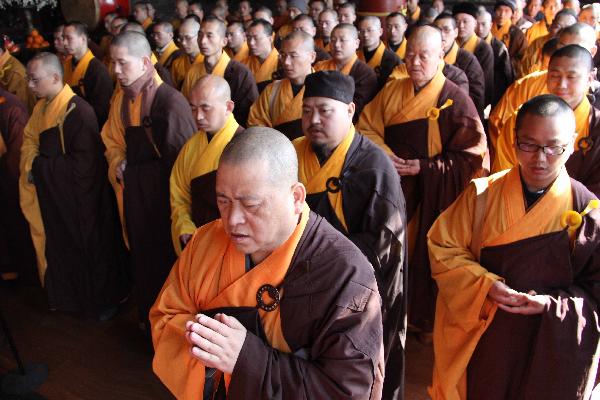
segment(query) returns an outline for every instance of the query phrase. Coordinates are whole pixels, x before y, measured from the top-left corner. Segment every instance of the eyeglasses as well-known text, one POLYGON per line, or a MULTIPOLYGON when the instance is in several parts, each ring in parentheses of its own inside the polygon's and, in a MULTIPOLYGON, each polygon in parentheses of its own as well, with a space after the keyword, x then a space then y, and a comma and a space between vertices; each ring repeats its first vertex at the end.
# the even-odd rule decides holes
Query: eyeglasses
POLYGON ((179 37, 179 41, 183 43, 184 42, 188 41, 192 41, 198 37, 197 33, 196 35, 180 35, 179 37))
POLYGON ((519 150, 526 152, 532 153, 536 153, 541 149, 545 155, 552 156, 557 156, 563 154, 566 150, 567 145, 563 145, 541 146, 536 144, 520 142, 517 138, 517 146, 519 150))
POLYGON ((45 76, 34 78, 28 76, 25 78, 27 83, 30 83, 34 85, 38 85, 40 81, 49 77, 51 75, 45 75, 45 76))

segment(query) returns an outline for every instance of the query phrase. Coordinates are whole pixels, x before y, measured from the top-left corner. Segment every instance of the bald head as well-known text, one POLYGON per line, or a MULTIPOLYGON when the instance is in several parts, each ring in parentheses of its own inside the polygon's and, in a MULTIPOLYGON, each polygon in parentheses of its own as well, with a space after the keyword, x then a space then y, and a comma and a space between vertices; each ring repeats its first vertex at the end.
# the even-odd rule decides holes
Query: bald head
POLYGON ((348 23, 340 23, 334 27, 332 31, 332 34, 340 30, 344 30, 350 34, 354 39, 358 39, 358 32, 357 28, 353 25, 348 23))
POLYGON ((554 51, 550 59, 550 63, 551 65, 556 62, 560 58, 567 58, 571 59, 573 64, 582 69, 587 73, 591 72, 595 68, 594 64, 593 59, 589 51, 583 47, 578 45, 568 45, 558 49, 554 51))
POLYGON ((48 74, 56 74, 62 83, 64 73, 63 66, 59 58, 55 54, 47 52, 42 52, 37 54, 28 62, 28 66, 34 63, 48 74))
POLYGON ((200 29, 200 24, 196 19, 192 18, 186 18, 182 24, 181 24, 179 29, 180 33, 182 32, 189 33, 193 33, 197 34, 200 29))
POLYGON ((225 79, 216 75, 209 74, 202 77, 193 85, 188 96, 189 103, 196 123, 197 129, 212 135, 222 130, 226 124, 234 108, 234 104, 231 98, 231 93, 229 85, 225 79))
POLYGON ((314 41, 313 36, 301 30, 294 30, 283 39, 282 44, 288 42, 293 43, 293 47, 297 50, 302 50, 310 52, 310 51, 314 51, 314 41))
POLYGON ((64 87, 63 80, 63 72, 62 65, 57 56, 51 53, 46 52, 42 52, 32 58, 27 65, 27 69, 28 87, 36 97, 41 98, 50 99, 57 95, 64 87))
POLYGON ((576 23, 564 28, 559 32, 558 36, 559 42, 557 47, 560 48, 572 44, 576 44, 582 46, 590 52, 593 57, 596 53, 597 49, 596 44, 596 32, 592 27, 584 23, 576 23))
POLYGON ((223 102, 230 101, 231 99, 231 92, 229 84, 224 78, 217 75, 209 74, 203 76, 195 82, 190 91, 190 97, 198 95, 203 92, 209 92, 211 97, 223 102))
POLYGON ((274 185, 282 187, 288 187, 294 184, 298 181, 298 162, 295 148, 287 137, 275 129, 264 127, 252 127, 247 129, 241 134, 235 136, 225 148, 220 158, 219 169, 224 164, 237 165, 254 163, 255 162, 266 162, 268 173, 268 181, 274 185))
POLYGON ((136 22, 129 22, 123 26, 122 31, 123 32, 136 32, 145 35, 145 31, 143 27, 140 23, 136 22))
POLYGON ((422 47, 430 48, 434 50, 441 49, 442 47, 442 35, 440 29, 436 27, 430 25, 416 26, 411 32, 408 41, 407 46, 411 46, 410 45, 412 41, 413 46, 421 48, 422 47))
POLYGON ((151 57, 151 50, 150 45, 146 37, 142 34, 138 32, 130 31, 125 31, 116 36, 111 43, 111 47, 119 47, 126 48, 129 55, 140 58, 147 57, 151 57))

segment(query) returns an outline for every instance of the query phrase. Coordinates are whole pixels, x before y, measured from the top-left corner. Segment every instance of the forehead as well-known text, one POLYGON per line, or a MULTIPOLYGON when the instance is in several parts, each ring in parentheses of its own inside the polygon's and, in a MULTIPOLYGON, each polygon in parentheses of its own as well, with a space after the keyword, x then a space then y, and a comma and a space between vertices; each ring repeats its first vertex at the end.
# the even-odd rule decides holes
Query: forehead
POLYGON ((333 21, 336 19, 337 15, 330 11, 324 11, 320 13, 318 18, 320 22, 321 21, 333 21))
POLYGON ((556 70, 560 69, 562 70, 577 71, 583 73, 587 72, 585 66, 579 58, 563 57, 555 57, 551 59, 549 65, 549 70, 556 70))
POLYGON ((273 188, 274 185, 269 184, 268 177, 268 163, 266 159, 261 159, 257 156, 256 158, 239 162, 226 162, 220 163, 217 170, 216 185, 217 194, 221 194, 248 197, 261 197, 268 188, 273 188))
POLYGON ((207 85, 200 85, 202 86, 195 87, 193 91, 192 89, 189 94, 189 103, 194 105, 211 104, 215 103, 219 100, 213 94, 214 90, 211 86, 207 85))
POLYGON ((43 63, 38 60, 32 60, 27 66, 27 73, 30 75, 38 75, 43 72, 43 63))
POLYGON ((303 107, 327 107, 340 108, 346 105, 342 102, 330 98, 324 97, 307 97, 303 99, 303 107))
POLYGON ((350 31, 349 29, 343 28, 336 28, 338 29, 334 29, 331 35, 340 38, 346 38, 353 37, 353 35, 350 31))
POLYGON ((575 122, 573 114, 561 113, 554 116, 542 116, 531 114, 526 114, 522 120, 520 129, 517 131, 520 137, 527 137, 528 139, 535 140, 542 142, 551 142, 568 141, 571 137, 575 128, 575 122))
POLYGON ((79 36, 77 31, 75 27, 71 26, 66 26, 68 27, 64 27, 62 30, 63 35, 67 35, 71 36, 76 35, 74 36, 79 36))
POLYGON ((262 25, 258 24, 259 25, 252 26, 248 28, 248 33, 253 34, 259 34, 264 33, 264 28, 262 25))
POLYGON ((459 13, 455 16, 455 20, 468 21, 476 21, 474 17, 472 15, 464 13, 459 13))
POLYGON ((198 32, 195 27, 190 24, 182 24, 179 30, 180 35, 187 35, 191 34, 192 35, 197 33, 198 32))
POLYGON ((367 28, 376 27, 377 25, 375 21, 370 19, 365 19, 361 21, 360 20, 359 27, 362 28, 367 28))
POLYGON ((201 31, 204 32, 217 32, 219 31, 219 27, 218 23, 210 21, 208 22, 203 22, 201 26, 201 31))
POLYGON ((292 39, 288 39, 283 41, 281 47, 281 51, 284 52, 288 53, 296 51, 302 46, 303 42, 303 40, 299 38, 296 38, 292 39))
POLYGON ((434 21, 435 25, 439 27, 453 27, 454 25, 455 24, 453 19, 449 18, 445 18, 434 21))

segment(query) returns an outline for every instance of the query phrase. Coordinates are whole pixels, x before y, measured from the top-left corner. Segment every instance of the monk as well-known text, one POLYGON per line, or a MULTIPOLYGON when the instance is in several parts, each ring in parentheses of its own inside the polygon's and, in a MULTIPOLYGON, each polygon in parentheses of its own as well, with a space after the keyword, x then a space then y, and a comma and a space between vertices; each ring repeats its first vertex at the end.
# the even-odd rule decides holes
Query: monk
POLYGON ((486 155, 486 138, 474 105, 468 94, 459 88, 442 74, 444 52, 440 30, 430 26, 414 27, 409 37, 405 60, 409 75, 408 79, 395 80, 387 84, 365 109, 357 125, 357 130, 382 147, 388 155, 401 178, 402 188, 407 203, 408 237, 408 251, 409 323, 424 332, 431 332, 433 325, 435 298, 435 287, 430 274, 425 237, 426 233, 439 213, 453 202, 472 178, 484 173, 489 164, 486 155))
MULTIPOLYGON (((477 17, 479 10, 473 3, 464 1, 454 5, 452 12, 457 28, 457 34, 456 41, 459 47, 463 50, 473 54, 479 63, 483 73, 485 90, 484 106, 491 104, 494 94, 494 55, 492 47, 484 40, 478 37, 475 31, 477 24, 477 17)), ((458 63, 459 54, 457 54, 457 65, 458 63)))
POLYGON ((355 130, 352 122, 354 110, 353 97, 354 83, 351 78, 336 71, 322 71, 309 75, 306 80, 303 102, 302 129, 304 136, 293 141, 298 154, 300 181, 307 187, 307 203, 312 210, 324 218, 357 245, 373 266, 382 298, 382 311, 386 368, 383 395, 386 399, 403 398, 406 301, 406 214, 404 197, 401 190, 399 178, 390 160, 379 147, 355 130))
POLYGON ((0 88, 14 95, 27 107, 28 111, 32 110, 36 102, 35 97, 28 87, 28 84, 26 80, 26 69, 17 58, 13 57, 7 49, 5 49, 3 45, 0 45, 0 88))
POLYGON ((408 26, 406 21, 406 17, 400 12, 392 12, 385 19, 387 39, 387 47, 391 50, 402 60, 404 59, 406 51, 406 45, 407 41, 405 35, 408 26))
POLYGON ((469 81, 469 94, 478 111, 481 120, 483 120, 483 111, 485 107, 485 95, 486 91, 484 74, 481 66, 473 54, 459 47, 456 41, 458 33, 456 22, 450 13, 444 12, 437 17, 434 23, 441 31, 445 55, 444 60, 446 64, 454 65, 464 71, 469 81))
POLYGON ((542 6, 544 17, 543 19, 537 22, 526 31, 526 41, 530 44, 536 39, 543 36, 548 35, 550 27, 556 15, 563 7, 561 0, 543 0, 542 6))
POLYGON ((132 13, 134 20, 141 24, 145 30, 149 28, 152 23, 152 18, 149 13, 149 6, 150 2, 146 1, 139 1, 134 4, 132 13))
MULTIPOLYGON (((317 34, 317 29, 316 25, 314 21, 309 15, 305 14, 299 14, 292 22, 292 28, 296 31, 300 30, 309 34, 314 40, 317 34)), ((315 50, 316 56, 314 63, 330 59, 331 55, 320 47, 315 46, 315 50)))
MULTIPOLYGON (((545 93, 546 85, 546 77, 547 71, 538 71, 518 80, 508 89, 502 99, 492 111, 489 120, 489 137, 491 145, 495 148, 498 136, 502 130, 505 123, 518 109, 520 105, 537 95, 545 93)), ((596 39, 596 33, 588 24, 576 23, 561 30, 558 36, 559 42, 557 47, 563 47, 570 44, 577 44, 585 48, 594 56, 597 52, 596 39)), ((600 95, 595 97, 600 100, 600 95)))
POLYGON ((477 26, 476 31, 477 35, 492 47, 494 59, 494 76, 493 91, 491 101, 492 108, 495 106, 506 90, 514 80, 514 73, 507 48, 503 42, 497 39, 491 34, 492 20, 491 14, 485 10, 479 10, 477 17, 477 26))
POLYGON ((298 167, 295 149, 285 136, 270 128, 255 127, 235 136, 221 154, 216 181, 217 202, 221 218, 198 229, 174 266, 151 312, 154 353, 153 370, 175 396, 180 399, 223 398, 236 399, 280 398, 285 399, 309 398, 330 399, 348 398, 380 399, 383 362, 382 327, 379 295, 372 267, 359 249, 321 217, 310 211, 305 202, 306 190, 298 180, 298 167))
POLYGON ((237 22, 233 22, 227 26, 227 34, 226 32, 227 44, 226 51, 229 56, 232 60, 244 63, 249 56, 249 49, 246 41, 246 37, 244 27, 241 23, 237 22))
POLYGON ((433 399, 589 399, 597 370, 600 332, 597 324, 600 298, 600 268, 599 261, 600 216, 596 196, 568 175, 565 165, 573 151, 576 123, 571 107, 555 95, 542 95, 529 100, 520 109, 516 126, 518 166, 472 182, 452 206, 442 213, 428 233, 428 242, 433 276, 439 288, 434 333, 434 349, 435 361, 432 386, 429 392, 433 399))
POLYGON ((155 51, 159 64, 171 72, 173 63, 175 59, 182 55, 181 51, 174 42, 174 35, 173 26, 168 22, 158 22, 153 24, 151 36, 156 46, 155 51))
POLYGON ((315 45, 323 49, 331 54, 332 47, 330 43, 332 30, 339 24, 337 12, 332 9, 325 9, 319 14, 318 21, 318 36, 315 42, 315 45))
POLYGON ((144 36, 136 32, 123 32, 113 39, 110 50, 117 77, 122 90, 117 91, 111 103, 109 118, 102 130, 102 138, 106 147, 105 155, 109 164, 108 176, 113 187, 119 204, 121 217, 131 252, 131 268, 136 290, 136 299, 140 321, 147 321, 148 311, 155 299, 175 259, 175 254, 170 238, 169 176, 174 162, 182 146, 196 130, 189 105, 185 98, 169 85, 164 84, 152 66, 150 45, 144 36))
POLYGON ((387 48, 381 39, 383 33, 380 18, 372 16, 366 16, 361 18, 358 24, 360 43, 360 49, 357 51, 358 59, 364 62, 375 71, 378 80, 377 91, 385 85, 394 67, 402 62, 398 56, 392 51, 387 48))
MULTIPOLYGON (((600 144, 600 120, 600 110, 591 105, 586 95, 589 93, 589 88, 594 80, 594 65, 590 52, 578 45, 568 45, 557 50, 551 57, 546 82, 546 91, 561 98, 569 104, 575 116, 577 136, 574 143, 574 151, 567 162, 566 167, 570 176, 582 183, 597 196, 600 195, 600 175, 597 167, 600 144)), ((493 166, 493 172, 511 168, 518 165, 515 137, 514 132, 517 114, 516 112, 505 124, 498 140, 498 145, 493 166)))
POLYGON ((19 279, 24 282, 31 284, 38 283, 35 253, 31 239, 28 224, 23 215, 19 203, 19 166, 24 127, 27 123, 29 116, 26 106, 14 95, 0 88, 0 278, 5 281, 19 279))
POLYGON ((273 46, 272 39, 273 29, 271 24, 263 20, 259 19, 251 22, 247 30, 246 36, 249 49, 249 56, 244 63, 253 74, 258 88, 259 93, 270 83, 273 81, 273 75, 277 70, 279 53, 273 46))
POLYGON ((406 5, 406 15, 409 25, 413 25, 418 22, 421 18, 421 9, 419 5, 419 0, 407 0, 406 5))
POLYGON ((236 121, 246 127, 250 107, 258 97, 258 90, 254 77, 248 68, 241 63, 231 59, 224 50, 227 41, 226 36, 226 25, 216 17, 209 15, 202 22, 198 40, 201 52, 204 58, 204 62, 193 65, 187 73, 181 89, 184 96, 188 96, 192 86, 200 77, 210 74, 222 77, 228 82, 232 95, 232 99, 235 105, 233 112, 236 121))
POLYGON ((356 52, 360 43, 357 30, 353 25, 340 23, 333 30, 331 34, 331 51, 332 59, 315 64, 315 71, 328 70, 337 70, 352 77, 355 83, 354 103, 356 108, 354 117, 356 122, 365 105, 374 97, 377 92, 377 76, 373 70, 365 63, 358 59, 356 52))
POLYGON ((173 19, 172 19, 170 23, 173 29, 177 31, 187 15, 188 15, 189 5, 188 0, 177 0, 175 3, 175 15, 173 19))
POLYGON ((309 12, 308 13, 315 23, 315 24, 318 22, 320 13, 326 9, 327 5, 326 1, 322 0, 311 0, 308 4, 309 8, 309 12))
POLYGON ((337 7, 336 9, 338 16, 339 23, 344 23, 354 25, 357 19, 356 10, 356 6, 354 2, 347 1, 337 7))
POLYGON ((171 67, 171 72, 174 84, 176 88, 180 89, 187 73, 193 65, 202 63, 204 59, 200 51, 198 43, 198 36, 200 28, 200 24, 193 18, 186 18, 179 28, 179 41, 183 54, 173 60, 171 67))
POLYGON ((76 94, 84 99, 93 107, 99 126, 103 125, 107 118, 110 105, 110 101, 113 93, 113 83, 110 77, 108 70, 102 62, 94 56, 88 48, 88 34, 86 26, 80 22, 70 22, 64 25, 63 34, 66 52, 72 56, 70 60, 65 60, 64 67, 64 74, 65 82, 74 90, 76 94))
POLYGON ((291 140, 302 136, 302 100, 304 93, 304 83, 306 76, 312 72, 312 64, 316 56, 314 49, 314 41, 310 35, 301 31, 294 31, 283 40, 280 55, 280 61, 282 65, 285 78, 274 82, 268 85, 251 108, 247 126, 261 126, 272 127, 283 133, 291 140))
POLYGON ((512 0, 497 0, 494 7, 494 21, 491 30, 492 35, 498 40, 504 43, 508 50, 513 71, 513 75, 518 70, 518 66, 521 60, 525 50, 528 44, 524 34, 520 29, 512 24, 512 17, 516 8, 516 3, 512 0))
POLYGON ((559 31, 564 28, 572 25, 577 22, 577 16, 571 9, 563 9, 556 14, 548 30, 548 34, 539 37, 530 43, 523 56, 520 67, 519 76, 522 77, 537 71, 544 70, 542 67, 543 62, 542 49, 545 43, 549 40, 556 37, 559 31))
POLYGON ((55 53, 63 63, 66 59, 71 57, 66 51, 65 49, 63 32, 64 28, 64 24, 60 24, 54 28, 53 37, 53 42, 55 53))
POLYGON ((219 157, 224 148, 235 135, 243 131, 233 115, 234 103, 231 99, 231 92, 227 81, 216 75, 204 75, 193 85, 188 97, 198 131, 182 148, 173 166, 170 181, 171 215, 171 226, 173 245, 179 255, 197 228, 219 218, 215 188, 215 180, 219 157))
POLYGON ((39 277, 47 292, 49 309, 78 313, 83 316, 104 320, 111 319, 116 313, 119 302, 128 296, 129 285, 126 263, 126 249, 121 236, 117 210, 107 178, 107 167, 94 109, 64 83, 62 65, 56 54, 41 52, 28 63, 27 73, 32 91, 39 99, 25 128, 20 161, 20 199, 21 207, 29 223, 39 262, 39 277))

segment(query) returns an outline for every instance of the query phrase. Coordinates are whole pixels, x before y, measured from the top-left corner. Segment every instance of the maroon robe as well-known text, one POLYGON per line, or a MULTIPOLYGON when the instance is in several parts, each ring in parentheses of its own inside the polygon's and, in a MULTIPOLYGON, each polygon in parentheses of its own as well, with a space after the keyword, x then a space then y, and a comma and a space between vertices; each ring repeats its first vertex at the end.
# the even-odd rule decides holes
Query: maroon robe
POLYGON ((234 117, 239 124, 246 127, 250 108, 254 102, 258 99, 259 91, 254 77, 250 70, 243 64, 232 59, 225 69, 223 76, 230 86, 232 99, 235 105, 233 112, 234 117))
POLYGON ((356 108, 354 116, 354 122, 357 122, 361 112, 365 105, 369 103, 375 96, 378 90, 378 82, 376 73, 365 63, 357 59, 350 70, 349 75, 354 79, 355 85, 355 91, 353 101, 355 104, 356 108))
MULTIPOLYGON (((78 85, 74 85, 72 89, 76 94, 84 99, 93 107, 100 128, 107 121, 110 105, 110 101, 113 94, 113 82, 108 70, 104 64, 97 58, 93 58, 90 62, 84 76, 80 81, 78 85)), ((76 63, 72 60, 74 71, 76 63)))
POLYGON ((597 196, 600 196, 600 170, 599 166, 600 162, 600 110, 592 105, 589 132, 589 136, 583 140, 590 146, 588 150, 584 151, 581 147, 570 156, 566 164, 567 171, 572 178, 577 180, 582 183, 592 192, 597 196))
POLYGON ((483 110, 485 107, 485 93, 486 93, 484 73, 476 57, 468 51, 459 48, 455 63, 454 65, 464 71, 469 81, 469 94, 477 110, 481 120, 483 121, 483 110))
MULTIPOLYGON (((481 265, 491 272, 503 277, 510 288, 525 292, 533 289, 539 294, 547 294, 553 298, 550 305, 542 314, 529 316, 509 313, 498 309, 492 322, 481 338, 469 363, 467 374, 468 398, 496 400, 507 399, 563 399, 584 400, 583 391, 588 381, 593 382, 595 377, 590 375, 594 356, 600 340, 600 329, 598 323, 600 291, 600 218, 596 212, 585 217, 576 237, 575 245, 572 251, 567 231, 563 230, 529 238, 498 246, 484 247, 481 251, 481 265)), ((595 196, 580 183, 572 179, 573 208, 580 213, 595 196)))

